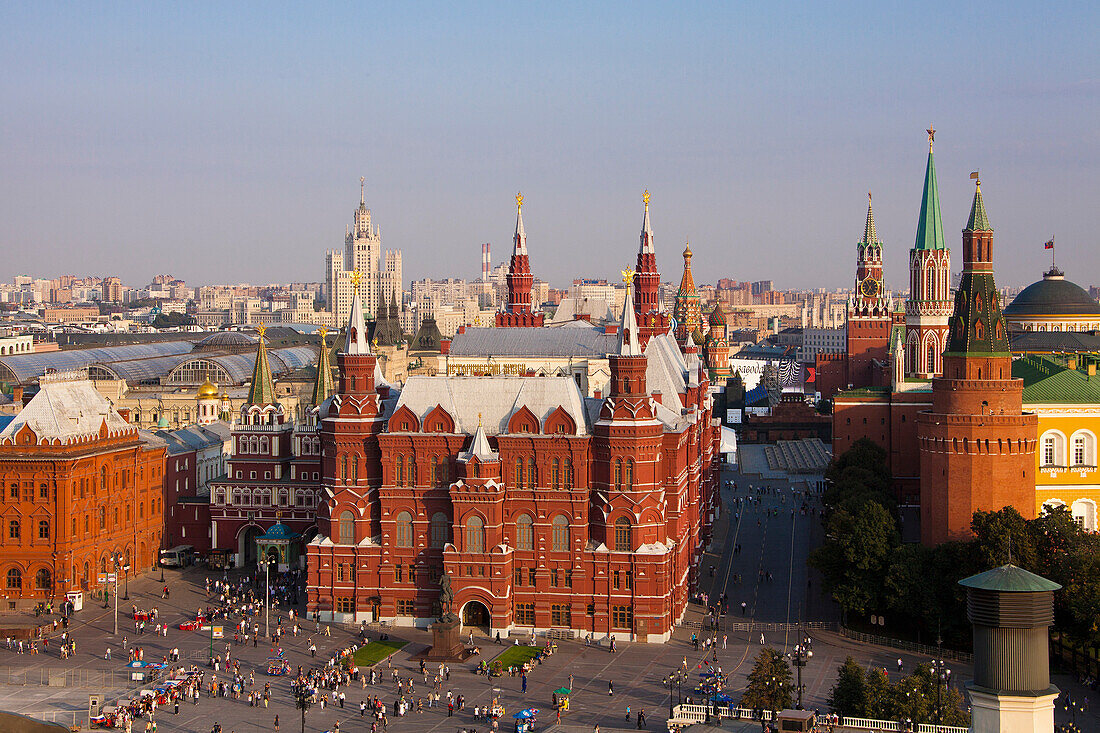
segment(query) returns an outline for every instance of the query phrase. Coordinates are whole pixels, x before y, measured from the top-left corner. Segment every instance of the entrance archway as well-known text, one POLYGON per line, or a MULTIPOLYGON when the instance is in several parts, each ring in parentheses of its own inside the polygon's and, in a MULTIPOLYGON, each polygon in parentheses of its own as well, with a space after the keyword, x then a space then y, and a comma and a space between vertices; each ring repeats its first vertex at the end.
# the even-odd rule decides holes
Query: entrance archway
POLYGON ((243 530, 239 536, 239 546, 238 550, 243 566, 248 566, 257 562, 257 550, 256 539, 262 534, 262 530, 258 526, 250 525, 243 530))
POLYGON ((485 605, 478 601, 469 601, 463 607, 461 615, 462 621, 464 627, 476 627, 488 633, 490 622, 490 615, 488 610, 485 605))

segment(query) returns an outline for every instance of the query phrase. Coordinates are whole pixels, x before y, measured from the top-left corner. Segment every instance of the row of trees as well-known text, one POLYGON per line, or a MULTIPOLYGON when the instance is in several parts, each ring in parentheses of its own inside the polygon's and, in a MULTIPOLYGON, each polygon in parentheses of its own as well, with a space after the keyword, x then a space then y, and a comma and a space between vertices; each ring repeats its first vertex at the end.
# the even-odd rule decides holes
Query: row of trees
MULTIPOLYGON (((969 725, 969 715, 963 711, 964 702, 960 692, 939 682, 929 665, 921 665, 912 674, 891 681, 885 670, 877 667, 866 672, 850 655, 839 669, 838 679, 829 699, 830 711, 845 716, 895 721, 908 719, 915 723, 937 723, 962 726, 969 725)), ((749 676, 740 703, 741 708, 763 711, 778 711, 793 707, 797 692, 792 683, 792 671, 786 658, 774 648, 766 647, 759 652, 749 676)))
POLYGON ((1010 562, 1063 585, 1055 595, 1056 626, 1081 643, 1100 644, 1100 535, 1084 531, 1064 507, 1029 521, 1012 508, 973 514, 973 540, 947 542, 931 549, 917 544, 902 544, 897 507, 892 495, 885 450, 863 438, 835 460, 826 474, 829 485, 823 497, 825 541, 811 553, 810 563, 822 572, 824 585, 847 616, 886 615, 894 628, 915 629, 918 641, 942 640, 957 647, 970 644, 970 629, 965 612, 965 593, 958 580, 1010 562))
POLYGON ((928 723, 959 726, 969 726, 969 715, 963 711, 963 698, 957 688, 951 688, 939 682, 929 666, 921 665, 910 675, 891 681, 885 670, 877 667, 866 672, 850 655, 839 669, 839 675, 829 700, 830 709, 840 715, 885 720, 910 720, 915 724, 928 723))

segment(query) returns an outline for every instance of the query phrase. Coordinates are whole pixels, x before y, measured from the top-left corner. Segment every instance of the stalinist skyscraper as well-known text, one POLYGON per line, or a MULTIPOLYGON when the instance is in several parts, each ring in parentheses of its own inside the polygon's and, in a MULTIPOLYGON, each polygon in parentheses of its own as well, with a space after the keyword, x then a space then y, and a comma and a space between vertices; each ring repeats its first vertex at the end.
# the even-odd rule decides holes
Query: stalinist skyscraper
POLYGON ((326 253, 326 281, 329 312, 333 323, 345 323, 350 313, 353 294, 352 275, 357 269, 361 275, 360 294, 364 307, 376 316, 392 297, 400 304, 402 288, 402 255, 400 250, 382 251, 380 229, 371 222, 371 212, 365 205, 364 179, 361 178, 361 201, 354 213, 353 227, 346 233, 344 251, 331 250, 326 253))

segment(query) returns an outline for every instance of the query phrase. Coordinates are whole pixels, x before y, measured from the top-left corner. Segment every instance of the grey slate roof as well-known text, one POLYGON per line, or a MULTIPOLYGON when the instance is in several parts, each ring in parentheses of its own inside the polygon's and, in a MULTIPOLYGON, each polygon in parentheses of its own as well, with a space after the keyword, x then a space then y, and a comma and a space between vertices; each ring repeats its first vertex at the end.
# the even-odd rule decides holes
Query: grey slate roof
POLYGON ((1100 333, 1094 331, 1084 332, 1063 332, 1009 331, 1010 349, 1015 353, 1032 352, 1048 353, 1071 352, 1095 352, 1100 351, 1100 333))
POLYGON ((454 336, 449 353, 453 356, 580 357, 604 357, 618 348, 618 334, 604 334, 604 329, 578 320, 568 326, 557 328, 466 328, 465 332, 454 336))
POLYGON ((147 359, 157 357, 165 357, 190 353, 193 346, 191 342, 181 340, 121 346, 105 347, 4 356, 0 358, 0 375, 9 370, 16 383, 28 383, 40 376, 48 370, 65 371, 84 368, 94 364, 101 364, 110 367, 117 362, 147 359))

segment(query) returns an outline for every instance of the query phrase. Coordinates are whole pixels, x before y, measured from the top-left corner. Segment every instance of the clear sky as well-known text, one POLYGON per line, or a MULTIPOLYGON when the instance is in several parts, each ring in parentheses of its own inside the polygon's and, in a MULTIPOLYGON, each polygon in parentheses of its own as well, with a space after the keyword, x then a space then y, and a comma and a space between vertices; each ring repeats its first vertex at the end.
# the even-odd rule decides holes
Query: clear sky
POLYGON ((659 263, 666 279, 678 280, 685 239, 691 240, 698 281, 773 279, 778 287, 849 286, 870 189, 890 286, 905 287, 927 152, 925 128, 934 123, 942 210, 956 270, 972 191, 969 172, 979 168, 995 239, 999 283, 1036 280, 1049 259, 1041 244, 1055 234, 1059 262, 1080 285, 1100 283, 1100 249, 1096 241, 1100 194, 1100 3, 974 3, 952 2, 490 3, 2 3, 0 11, 0 280, 19 274, 118 274, 135 286, 164 271, 193 283, 322 281, 324 250, 339 247, 359 196, 360 174, 385 247, 404 250, 405 278, 478 276, 481 242, 492 242, 495 264, 510 252, 515 192, 522 189, 532 269, 557 286, 579 276, 611 276, 634 261, 642 212, 641 192, 648 187, 659 263))

